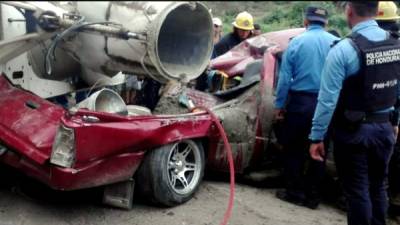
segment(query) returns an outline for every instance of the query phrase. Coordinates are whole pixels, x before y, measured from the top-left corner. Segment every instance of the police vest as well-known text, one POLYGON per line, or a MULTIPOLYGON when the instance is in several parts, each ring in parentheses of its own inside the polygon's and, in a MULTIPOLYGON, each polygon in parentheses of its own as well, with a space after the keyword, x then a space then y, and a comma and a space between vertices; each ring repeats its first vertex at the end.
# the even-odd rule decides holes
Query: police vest
POLYGON ((350 36, 350 42, 357 51, 360 61, 360 69, 358 73, 345 79, 340 95, 338 105, 340 111, 344 110, 361 111, 367 113, 385 109, 391 107, 396 103, 397 97, 397 87, 400 76, 400 42, 395 34, 391 34, 386 40, 377 42, 371 41, 359 34, 355 33, 350 36))

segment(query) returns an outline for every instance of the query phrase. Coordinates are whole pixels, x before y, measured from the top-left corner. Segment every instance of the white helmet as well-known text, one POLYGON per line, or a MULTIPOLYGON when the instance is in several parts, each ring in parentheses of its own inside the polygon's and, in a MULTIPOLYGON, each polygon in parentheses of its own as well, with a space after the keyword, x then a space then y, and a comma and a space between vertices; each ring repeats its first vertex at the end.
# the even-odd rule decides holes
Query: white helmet
POLYGON ((222 26, 222 22, 221 19, 217 18, 219 17, 214 17, 212 20, 214 25, 221 26, 222 26))

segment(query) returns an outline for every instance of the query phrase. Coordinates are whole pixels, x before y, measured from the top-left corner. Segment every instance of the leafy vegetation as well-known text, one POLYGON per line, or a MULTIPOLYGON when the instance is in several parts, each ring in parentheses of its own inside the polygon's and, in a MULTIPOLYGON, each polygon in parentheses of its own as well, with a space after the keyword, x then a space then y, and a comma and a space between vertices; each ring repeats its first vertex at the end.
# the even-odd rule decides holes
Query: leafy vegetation
POLYGON ((212 11, 213 16, 220 17, 224 23, 223 28, 224 34, 231 32, 232 28, 231 24, 234 20, 237 14, 242 11, 247 11, 253 15, 256 23, 260 24, 263 32, 267 32, 303 26, 303 16, 305 8, 310 5, 316 6, 320 6, 328 10, 329 16, 328 30, 333 29, 339 32, 342 36, 347 35, 350 31, 347 25, 344 14, 344 10, 342 6, 339 2, 329 1, 324 2, 320 1, 259 1, 255 2, 247 1, 239 2, 235 1, 223 2, 210 2, 206 1, 204 2, 212 11))

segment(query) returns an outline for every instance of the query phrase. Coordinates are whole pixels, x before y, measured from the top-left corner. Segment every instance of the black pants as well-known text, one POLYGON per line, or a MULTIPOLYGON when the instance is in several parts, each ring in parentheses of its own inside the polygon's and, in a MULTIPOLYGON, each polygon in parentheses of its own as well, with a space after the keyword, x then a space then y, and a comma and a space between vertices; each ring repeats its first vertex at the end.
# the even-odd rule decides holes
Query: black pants
POLYGON ((400 216, 400 144, 399 139, 395 146, 392 157, 391 158, 389 166, 389 183, 390 201, 392 208, 393 215, 400 216))
POLYGON ((317 101, 317 94, 298 92, 291 92, 289 96, 284 123, 284 135, 282 135, 282 140, 284 148, 284 160, 286 187, 287 194, 300 199, 313 198, 320 198, 320 187, 324 175, 325 163, 312 160, 309 154, 309 149, 310 143, 308 137, 309 136, 312 124, 312 119, 315 109, 317 101))
POLYGON ((363 124, 355 131, 351 132, 343 128, 335 128, 333 135, 335 160, 339 176, 342 182, 348 206, 348 211, 347 216, 349 225, 384 225, 388 206, 388 199, 385 183, 387 179, 389 161, 391 156, 394 144, 394 140, 393 129, 390 123, 371 123, 363 124))

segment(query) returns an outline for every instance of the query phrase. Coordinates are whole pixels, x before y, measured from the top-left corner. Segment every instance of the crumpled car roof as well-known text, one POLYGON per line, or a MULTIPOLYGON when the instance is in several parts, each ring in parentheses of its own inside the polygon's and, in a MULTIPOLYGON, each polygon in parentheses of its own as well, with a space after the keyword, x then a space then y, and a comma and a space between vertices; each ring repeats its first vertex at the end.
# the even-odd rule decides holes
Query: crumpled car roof
POLYGON ((226 53, 210 61, 210 68, 224 71, 228 76, 233 76, 243 74, 244 71, 247 64, 255 60, 263 57, 265 51, 274 47, 276 52, 280 52, 284 51, 287 47, 290 40, 294 37, 304 32, 306 28, 295 28, 278 31, 265 33, 255 37, 246 40, 242 42, 236 46, 226 53))

